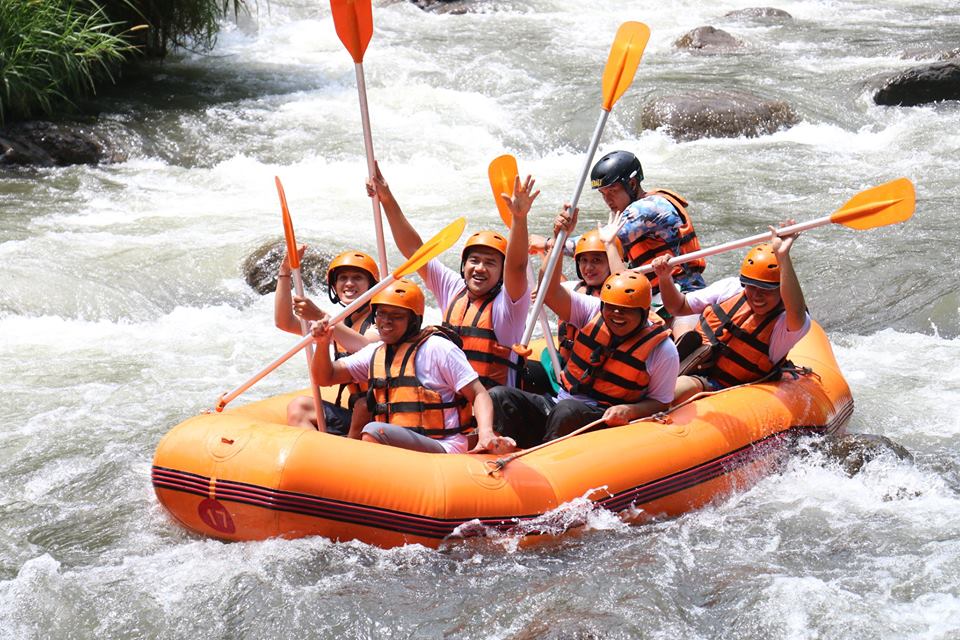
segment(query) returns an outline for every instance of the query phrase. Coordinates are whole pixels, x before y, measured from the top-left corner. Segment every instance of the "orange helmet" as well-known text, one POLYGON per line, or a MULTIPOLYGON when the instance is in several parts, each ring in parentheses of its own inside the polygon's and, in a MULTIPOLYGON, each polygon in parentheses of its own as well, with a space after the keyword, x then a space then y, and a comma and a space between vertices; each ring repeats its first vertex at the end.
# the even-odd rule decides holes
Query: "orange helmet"
POLYGON ((601 288, 600 298, 602 302, 624 307, 649 311, 652 299, 652 294, 650 282, 645 276, 630 270, 626 270, 610 275, 605 281, 601 288))
MULTIPOLYGON (((600 239, 598 230, 593 229, 583 234, 578 240, 575 245, 574 255, 576 275, 582 279, 578 259, 580 254, 591 252, 595 252, 606 253, 606 248, 602 240, 600 239)), ((615 244, 620 255, 623 256, 623 247, 621 241, 615 237, 615 244)))
POLYGON ((486 247, 494 250, 506 257, 507 247, 507 239, 502 235, 493 231, 480 231, 469 236, 464 246, 461 256, 461 262, 465 261, 469 249, 476 247, 486 247))
POLYGON ((376 263, 372 257, 362 252, 356 251, 348 251, 342 253, 337 256, 329 263, 327 273, 328 294, 332 302, 337 303, 341 301, 335 290, 336 271, 338 268, 345 267, 354 268, 366 272, 371 278, 370 287, 379 281, 379 270, 376 263))
POLYGON ((764 289, 775 289, 780 287, 780 270, 776 255, 771 244, 766 243, 755 246, 749 251, 742 264, 740 272, 740 281, 744 286, 749 285, 764 289))
POLYGON ((411 310, 418 316, 422 317, 425 310, 425 300, 424 295, 418 285, 408 279, 398 279, 372 297, 371 304, 373 308, 381 304, 395 306, 411 310))

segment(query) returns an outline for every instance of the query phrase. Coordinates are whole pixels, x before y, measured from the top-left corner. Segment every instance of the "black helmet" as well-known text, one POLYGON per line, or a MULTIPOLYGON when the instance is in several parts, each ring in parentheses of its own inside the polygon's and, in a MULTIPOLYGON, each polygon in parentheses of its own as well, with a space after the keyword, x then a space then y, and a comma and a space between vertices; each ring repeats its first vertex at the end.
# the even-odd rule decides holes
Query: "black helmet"
POLYGON ((591 185, 594 190, 619 182, 624 186, 628 193, 632 193, 629 183, 630 178, 636 178, 639 183, 644 179, 640 161, 632 152, 617 150, 604 155, 594 166, 591 172, 591 185))

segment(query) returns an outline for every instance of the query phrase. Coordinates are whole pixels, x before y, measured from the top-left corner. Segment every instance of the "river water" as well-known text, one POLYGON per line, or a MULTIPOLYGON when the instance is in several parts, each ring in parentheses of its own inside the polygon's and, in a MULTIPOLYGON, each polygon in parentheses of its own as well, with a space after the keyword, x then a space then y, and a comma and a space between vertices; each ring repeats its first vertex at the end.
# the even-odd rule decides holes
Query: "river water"
MULTIPOLYGON (((555 207, 570 197, 599 111, 600 76, 614 31, 627 18, 646 22, 653 32, 635 81, 610 118, 600 149, 629 148, 642 157, 648 185, 667 186, 687 195, 705 245, 753 234, 789 216, 804 220, 829 214, 860 190, 905 175, 917 184, 917 214, 905 224, 864 232, 835 227, 808 232, 795 244, 794 257, 812 312, 828 330, 858 405, 849 429, 888 436, 913 452, 913 463, 881 456, 852 477, 817 454, 798 459, 749 490, 680 518, 629 528, 608 513, 591 513, 585 532, 530 549, 506 538, 428 550, 416 546, 387 550, 315 539, 226 544, 190 535, 173 524, 154 500, 149 473, 154 447, 169 427, 205 408, 296 340, 272 327, 272 300, 255 294, 243 281, 239 263, 253 248, 281 234, 273 175, 282 177, 300 238, 335 251, 356 247, 375 252, 352 61, 337 41, 327 5, 301 0, 272 0, 259 6, 259 21, 227 26, 212 56, 179 56, 106 100, 98 126, 127 133, 131 158, 122 164, 12 172, 0 177, 0 638, 272 638, 277 637, 688 638, 960 638, 960 418, 960 295, 955 204, 960 198, 960 103, 901 109, 873 106, 866 79, 914 64, 900 57, 905 49, 947 50, 960 43, 960 23, 953 0, 778 2, 793 21, 733 20, 723 14, 749 5, 733 1, 503 0, 468 15, 431 15, 404 3, 375 3, 376 33, 365 58, 375 148, 399 200, 425 238, 462 214, 474 230, 499 225, 485 179, 490 159, 510 151, 543 188, 530 226, 544 233, 555 207), (643 103, 655 95, 698 89, 742 89, 791 102, 804 121, 792 129, 756 139, 711 139, 682 143, 636 126, 643 103), (745 53, 706 56, 677 52, 671 42, 705 23, 728 30, 749 43, 745 53)), ((252 400, 305 384, 299 357, 247 393, 252 400)), ((713 258, 706 274, 713 280, 736 269, 739 254, 713 258)), ((601 200, 587 190, 580 204, 587 221, 605 217, 601 200)))

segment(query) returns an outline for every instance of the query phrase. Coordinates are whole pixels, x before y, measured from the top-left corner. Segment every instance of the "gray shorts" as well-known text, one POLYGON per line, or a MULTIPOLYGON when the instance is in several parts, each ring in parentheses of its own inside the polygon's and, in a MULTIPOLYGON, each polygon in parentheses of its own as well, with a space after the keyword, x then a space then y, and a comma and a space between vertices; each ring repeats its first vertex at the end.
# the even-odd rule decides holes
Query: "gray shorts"
POLYGON ((373 437, 378 443, 411 450, 429 453, 447 453, 437 440, 420 434, 411 429, 393 424, 377 422, 370 422, 363 428, 362 433, 373 437))

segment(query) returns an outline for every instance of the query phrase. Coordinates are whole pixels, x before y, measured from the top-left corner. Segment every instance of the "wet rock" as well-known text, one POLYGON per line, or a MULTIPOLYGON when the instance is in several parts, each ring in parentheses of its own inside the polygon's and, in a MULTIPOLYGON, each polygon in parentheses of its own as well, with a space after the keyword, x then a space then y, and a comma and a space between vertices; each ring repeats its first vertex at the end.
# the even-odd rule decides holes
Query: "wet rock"
POLYGON ((886 78, 874 95, 874 102, 879 105, 892 106, 913 106, 947 100, 960 100, 960 62, 947 62, 910 68, 886 78))
POLYGON ((433 13, 459 15, 465 14, 476 10, 471 5, 477 4, 468 0, 410 0, 414 5, 423 10, 433 13))
POLYGON ((740 40, 729 33, 711 26, 703 26, 695 29, 682 36, 674 42, 674 46, 679 49, 693 50, 704 53, 723 53, 742 48, 743 44, 740 40))
POLYGON ((36 121, 13 124, 0 129, 0 164, 36 165, 41 166, 61 166, 79 164, 97 164, 125 161, 126 155, 118 149, 114 148, 108 140, 90 127, 82 124, 36 121))
POLYGON ((663 127, 672 138, 682 141, 686 141, 709 137, 756 137, 774 132, 797 124, 801 119, 789 104, 780 100, 771 100, 743 92, 692 92, 655 98, 645 105, 640 115, 640 128, 654 130, 663 127))
MULTIPOLYGON (((279 267, 286 253, 285 241, 281 239, 265 243, 249 254, 242 264, 242 268, 246 282, 261 295, 272 294, 276 289, 279 267)), ((327 266, 333 256, 325 252, 316 249, 309 244, 301 262, 301 274, 305 289, 326 292, 326 276, 327 266)))
POLYGON ((763 19, 792 20, 793 16, 786 11, 781 9, 770 7, 751 7, 731 11, 725 14, 724 17, 736 19, 763 19))
POLYGON ((869 462, 880 457, 887 456, 902 460, 913 461, 912 455, 901 445, 884 436, 865 434, 851 433, 840 436, 827 436, 816 442, 812 447, 825 455, 838 461, 846 473, 851 476, 859 472, 862 467, 869 462))

